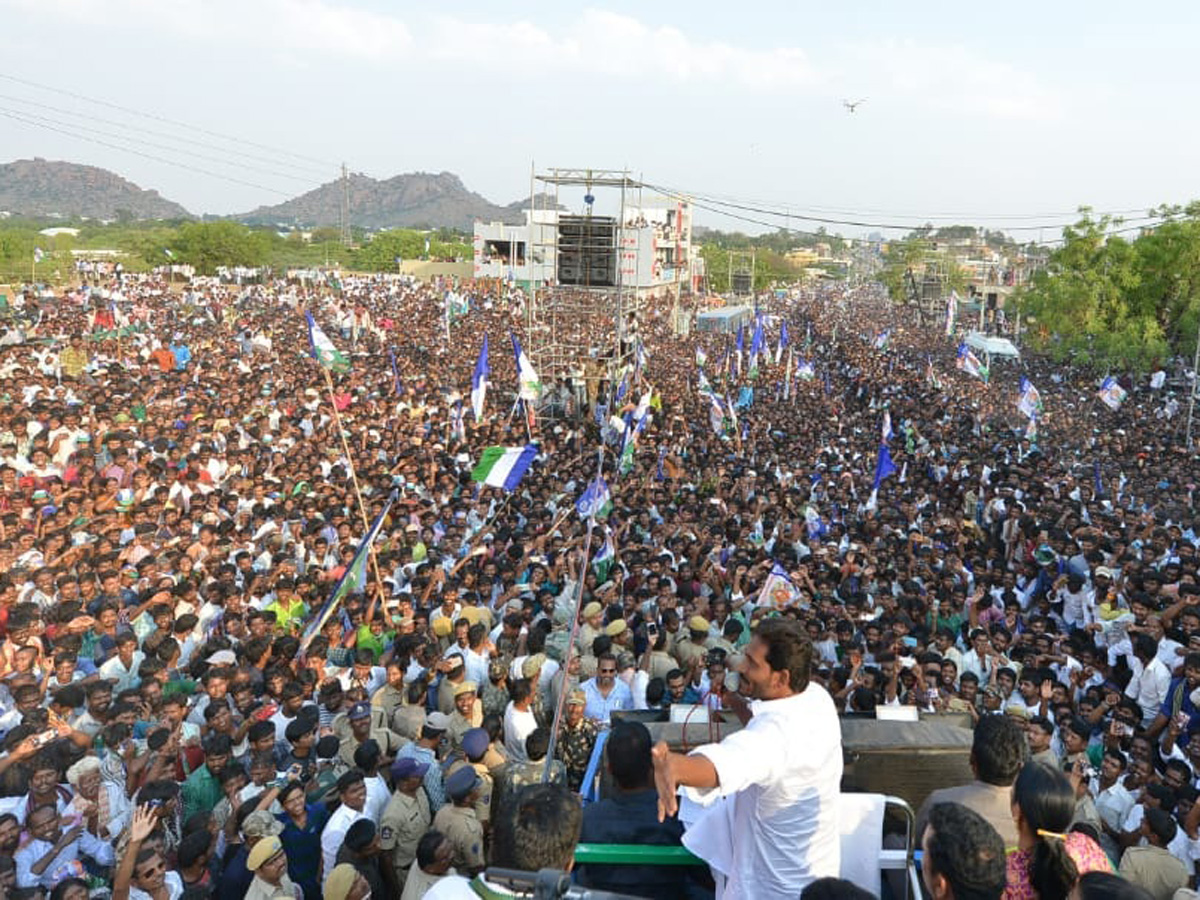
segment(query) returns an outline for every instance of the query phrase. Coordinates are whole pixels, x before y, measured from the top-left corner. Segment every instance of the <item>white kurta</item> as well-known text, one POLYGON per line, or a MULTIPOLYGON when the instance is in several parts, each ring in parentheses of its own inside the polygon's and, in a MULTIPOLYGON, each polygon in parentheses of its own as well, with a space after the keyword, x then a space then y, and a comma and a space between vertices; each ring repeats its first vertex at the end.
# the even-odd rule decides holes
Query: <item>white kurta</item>
POLYGON ((822 687, 811 683, 803 693, 782 700, 753 702, 753 714, 747 726, 718 743, 703 746, 692 752, 708 757, 718 772, 719 788, 696 795, 703 803, 716 795, 725 799, 706 811, 684 834, 684 844, 725 878, 718 898, 794 899, 805 886, 820 877, 838 877, 840 869, 840 842, 837 811, 843 765, 840 727, 834 702, 822 687))

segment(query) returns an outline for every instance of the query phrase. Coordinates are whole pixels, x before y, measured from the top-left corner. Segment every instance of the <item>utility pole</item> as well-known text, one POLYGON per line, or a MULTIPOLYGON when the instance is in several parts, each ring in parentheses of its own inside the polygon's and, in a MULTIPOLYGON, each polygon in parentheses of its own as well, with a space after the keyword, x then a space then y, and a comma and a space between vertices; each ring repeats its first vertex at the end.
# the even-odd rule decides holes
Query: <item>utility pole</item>
POLYGON ((1193 363, 1193 377, 1189 387, 1189 399, 1186 435, 1186 445, 1190 450, 1192 447, 1192 431, 1194 410, 1197 390, 1200 389, 1200 323, 1198 323, 1197 334, 1197 340, 1193 363))
POLYGON ((341 167, 341 180, 342 192, 339 210, 340 240, 343 246, 348 248, 351 244, 351 234, 349 210, 349 186, 347 165, 343 163, 341 167))

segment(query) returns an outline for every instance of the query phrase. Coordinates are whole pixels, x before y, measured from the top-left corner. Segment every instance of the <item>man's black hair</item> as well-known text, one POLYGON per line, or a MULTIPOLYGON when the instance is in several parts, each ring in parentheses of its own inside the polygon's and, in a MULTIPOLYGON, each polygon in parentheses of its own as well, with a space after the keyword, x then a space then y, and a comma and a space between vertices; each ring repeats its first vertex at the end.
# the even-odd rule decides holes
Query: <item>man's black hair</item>
POLYGON ((1006 856, 1003 840, 993 826, 973 810, 956 803, 938 803, 930 810, 924 860, 929 876, 940 875, 948 882, 955 900, 999 900, 1006 886, 1006 856))
POLYGON ((1028 751, 1026 739, 1019 725, 1009 716, 986 716, 981 718, 975 729, 972 750, 972 757, 979 780, 992 785, 1006 787, 1011 785, 1026 760, 1028 751))

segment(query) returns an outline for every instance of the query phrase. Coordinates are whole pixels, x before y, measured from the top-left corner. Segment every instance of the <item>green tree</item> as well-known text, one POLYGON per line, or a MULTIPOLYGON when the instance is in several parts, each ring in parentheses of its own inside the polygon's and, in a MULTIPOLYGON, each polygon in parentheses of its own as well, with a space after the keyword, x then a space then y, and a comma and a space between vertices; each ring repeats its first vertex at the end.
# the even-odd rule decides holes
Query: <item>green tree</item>
MULTIPOLYGON (((212 274, 218 266, 256 266, 264 264, 268 256, 274 235, 227 221, 192 223, 181 226, 170 244, 170 248, 178 261, 193 265, 201 274, 212 274)), ((160 247, 157 252, 160 261, 163 255, 160 247)))
POLYGON ((470 258, 473 252, 471 245, 461 240, 443 241, 438 233, 427 233, 412 229, 395 229, 379 233, 354 253, 351 263, 354 268, 365 271, 395 271, 397 257, 408 260, 425 256, 425 239, 430 241, 429 255, 433 258, 470 258))
POLYGON ((1120 222, 1106 216, 1096 219, 1086 207, 1080 221, 1063 229, 1063 245, 1051 254, 1048 268, 1036 274, 1028 287, 1016 294, 1020 310, 1035 323, 1030 331, 1031 339, 1057 359, 1071 358, 1086 363, 1117 364, 1143 370, 1168 353, 1167 330, 1159 319, 1152 297, 1161 296, 1161 288, 1152 288, 1149 281, 1161 279, 1147 268, 1149 259, 1156 255, 1109 231, 1120 222))

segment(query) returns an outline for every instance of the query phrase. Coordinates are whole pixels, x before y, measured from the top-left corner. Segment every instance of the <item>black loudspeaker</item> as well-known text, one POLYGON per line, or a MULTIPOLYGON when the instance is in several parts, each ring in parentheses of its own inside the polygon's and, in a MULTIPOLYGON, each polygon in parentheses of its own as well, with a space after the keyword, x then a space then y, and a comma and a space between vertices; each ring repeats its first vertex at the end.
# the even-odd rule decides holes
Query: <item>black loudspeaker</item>
POLYGON ((752 292, 752 276, 748 273, 734 273, 731 278, 732 292, 740 294, 748 294, 752 292))
POLYGON ((921 296, 923 301, 938 301, 941 297, 941 285, 939 281, 931 279, 927 279, 922 282, 921 287, 921 296))
POLYGON ((613 287, 616 283, 616 220, 611 217, 581 216, 561 216, 558 225, 557 254, 557 281, 563 285, 586 287, 613 287))

